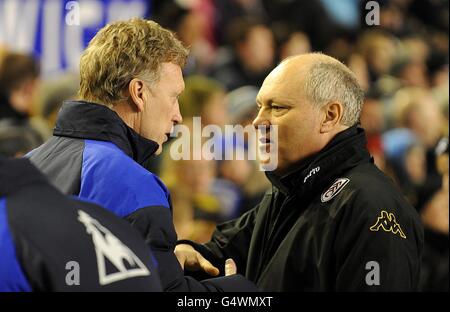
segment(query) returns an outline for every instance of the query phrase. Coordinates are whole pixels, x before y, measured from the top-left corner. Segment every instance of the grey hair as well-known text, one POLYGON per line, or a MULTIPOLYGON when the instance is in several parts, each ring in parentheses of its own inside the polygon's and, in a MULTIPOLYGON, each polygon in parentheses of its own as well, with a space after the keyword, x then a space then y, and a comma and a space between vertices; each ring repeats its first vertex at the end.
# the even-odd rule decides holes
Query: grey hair
POLYGON ((332 101, 340 102, 344 108, 341 123, 347 126, 353 126, 359 122, 361 110, 364 98, 364 93, 359 84, 355 76, 345 65, 334 59, 331 61, 318 61, 311 65, 306 74, 303 87, 307 99, 319 108, 332 101))

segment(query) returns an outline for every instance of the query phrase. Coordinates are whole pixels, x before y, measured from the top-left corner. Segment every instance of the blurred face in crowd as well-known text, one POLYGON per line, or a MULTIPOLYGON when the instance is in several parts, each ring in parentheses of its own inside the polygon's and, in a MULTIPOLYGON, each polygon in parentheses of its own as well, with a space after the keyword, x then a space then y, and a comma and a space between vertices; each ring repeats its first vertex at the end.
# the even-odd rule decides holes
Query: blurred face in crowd
POLYGON ((178 165, 180 170, 178 170, 178 180, 181 181, 192 194, 193 195, 196 193, 206 193, 210 191, 211 186, 214 181, 216 174, 216 162, 203 159, 198 160, 184 160, 178 161, 178 165))
POLYGON ((39 79, 35 78, 28 78, 17 88, 11 91, 9 98, 10 103, 13 108, 17 111, 23 114, 28 115, 32 114, 32 106, 36 98, 37 92, 39 85, 39 79))
MULTIPOLYGON (((323 110, 314 106, 306 99, 301 87, 304 75, 308 67, 312 62, 311 58, 305 57, 299 57, 282 63, 273 70, 265 80, 257 96, 257 104, 260 111, 252 124, 256 127, 278 126, 278 165, 276 172, 283 173, 290 165, 298 162, 320 151, 327 143, 326 136, 321 135, 321 125, 323 117, 323 110)), ((260 148, 268 152, 274 152, 269 149, 274 148, 274 137, 259 138, 260 148)), ((261 162, 263 166, 267 160, 262 159, 261 162)))
POLYGON ((410 148, 406 153, 404 161, 405 169, 410 179, 413 183, 418 184, 423 183, 426 177, 426 167, 425 150, 419 145, 410 148))
POLYGON ((425 146, 430 147, 434 146, 442 134, 443 116, 439 109, 438 105, 431 96, 425 96, 415 104, 409 113, 408 118, 408 125, 418 136, 422 142, 425 146))
POLYGON ((228 120, 228 114, 225 99, 225 92, 219 91, 212 94, 205 105, 202 111, 202 123, 207 124, 212 124, 222 126, 226 124, 228 120))
POLYGON ((393 42, 390 38, 386 37, 376 37, 371 44, 371 49, 369 50, 369 54, 366 59, 374 72, 378 74, 382 74, 387 73, 390 69, 392 65, 395 54, 395 46, 393 42))
POLYGON ((273 66, 274 54, 274 42, 273 35, 270 29, 262 25, 258 25, 251 29, 248 34, 245 42, 241 43, 238 49, 240 57, 247 69, 257 73, 265 71, 273 66))
POLYGON ((420 62, 411 62, 400 72, 400 77, 402 81, 405 86, 421 87, 425 88, 428 87, 428 80, 426 71, 427 71, 425 63, 420 62))
POLYGON ((384 120, 382 103, 374 99, 366 98, 363 106, 362 107, 361 116, 360 123, 361 121, 361 126, 365 129, 367 134, 380 134, 384 126, 384 120))
POLYGON ((151 85, 141 80, 133 79, 129 87, 132 99, 139 111, 135 117, 136 121, 132 122, 132 128, 142 136, 159 144, 156 154, 162 153, 162 144, 167 141, 174 125, 182 122, 182 118, 179 108, 178 98, 184 89, 184 84, 181 67, 172 63, 162 63, 159 81, 151 85))
POLYGON ((304 33, 299 32, 295 32, 290 35, 288 40, 280 47, 280 59, 282 60, 290 56, 307 53, 311 52, 311 47, 309 39, 304 33))

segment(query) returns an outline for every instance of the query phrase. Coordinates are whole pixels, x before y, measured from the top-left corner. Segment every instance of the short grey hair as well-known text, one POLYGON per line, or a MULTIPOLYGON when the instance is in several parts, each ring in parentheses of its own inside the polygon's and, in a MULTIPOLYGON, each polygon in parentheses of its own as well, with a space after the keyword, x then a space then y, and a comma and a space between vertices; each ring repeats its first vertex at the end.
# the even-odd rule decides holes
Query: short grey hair
POLYGON ((314 62, 308 70, 304 79, 303 87, 307 99, 314 105, 321 107, 332 101, 340 102, 344 108, 341 123, 347 126, 353 126, 359 122, 361 110, 364 99, 364 93, 359 84, 354 74, 343 64, 337 60, 331 58, 330 62, 326 60, 314 62))

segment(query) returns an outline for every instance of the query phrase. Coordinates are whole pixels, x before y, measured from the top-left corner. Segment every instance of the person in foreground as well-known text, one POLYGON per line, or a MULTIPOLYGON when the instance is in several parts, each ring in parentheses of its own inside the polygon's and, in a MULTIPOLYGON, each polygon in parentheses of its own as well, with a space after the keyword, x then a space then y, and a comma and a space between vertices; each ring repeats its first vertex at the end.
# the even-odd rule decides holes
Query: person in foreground
POLYGON ((358 126, 363 98, 363 93, 351 71, 336 59, 319 53, 313 53, 291 57, 279 64, 266 78, 257 96, 259 113, 253 123, 259 129, 266 129, 270 135, 271 126, 278 126, 278 138, 264 137, 260 139, 261 149, 269 151, 277 145, 278 167, 273 171, 266 174, 273 186, 258 205, 238 219, 217 226, 210 242, 202 245, 189 241, 179 241, 175 250, 178 259, 185 268, 200 268, 211 271, 211 266, 221 266, 227 257, 235 260, 238 271, 265 291, 417 291, 420 273, 420 262, 423 246, 423 229, 415 209, 407 203, 392 181, 377 168, 367 150, 364 130, 358 126))
POLYGON ((72 292, 83 291, 162 291, 160 280, 153 257, 143 239, 127 223, 103 208, 91 203, 68 198, 48 183, 47 179, 26 159, 8 159, 0 157, 0 292, 11 291, 68 291, 72 292))
MULTIPOLYGON (((52 183, 64 193, 95 202, 128 221, 142 236, 152 251, 158 263, 162 286, 164 291, 238 291, 257 290, 254 285, 239 274, 217 278, 209 283, 200 283, 190 277, 186 277, 174 253, 177 238, 172 217, 172 208, 169 191, 159 177, 146 169, 152 155, 161 153, 163 144, 168 138, 174 126, 182 121, 178 99, 184 88, 182 70, 189 52, 171 32, 152 21, 141 19, 131 19, 110 24, 101 29, 92 40, 80 59, 80 100, 64 102, 58 115, 53 135, 48 141, 28 154, 32 162, 49 177, 52 183)), ((211 273, 218 275, 220 270, 214 268, 211 273)))

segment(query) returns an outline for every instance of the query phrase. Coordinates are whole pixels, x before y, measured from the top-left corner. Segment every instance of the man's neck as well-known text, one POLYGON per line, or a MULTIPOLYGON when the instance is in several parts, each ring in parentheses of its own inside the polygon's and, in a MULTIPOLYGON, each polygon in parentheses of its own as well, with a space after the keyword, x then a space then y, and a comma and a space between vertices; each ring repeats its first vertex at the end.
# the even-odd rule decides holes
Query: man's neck
POLYGON ((127 126, 139 133, 140 124, 140 120, 138 112, 134 111, 132 107, 128 102, 124 101, 120 102, 117 102, 112 108, 112 110, 116 112, 119 116, 125 123, 127 126))

